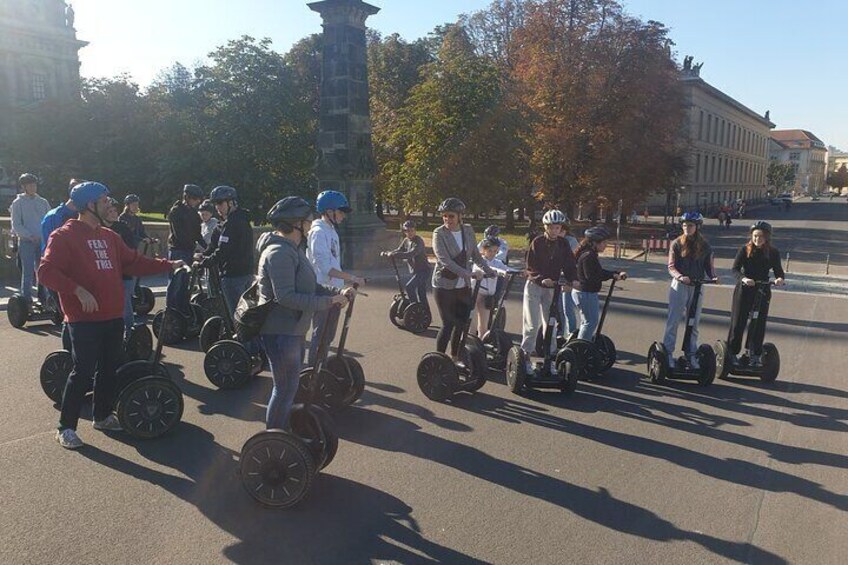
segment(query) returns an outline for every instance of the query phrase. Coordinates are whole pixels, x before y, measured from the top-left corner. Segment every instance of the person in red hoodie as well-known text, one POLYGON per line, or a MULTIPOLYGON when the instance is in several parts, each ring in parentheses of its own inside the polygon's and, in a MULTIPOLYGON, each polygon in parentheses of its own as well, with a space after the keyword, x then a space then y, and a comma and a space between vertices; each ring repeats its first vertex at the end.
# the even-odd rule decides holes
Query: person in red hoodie
POLYGON ((39 281, 58 294, 70 335, 73 366, 64 391, 60 418, 56 437, 62 448, 75 449, 84 445, 76 433, 82 402, 89 382, 94 382, 93 428, 105 431, 121 431, 121 426, 112 411, 116 392, 116 371, 122 351, 124 305, 122 275, 141 276, 163 273, 182 266, 183 262, 148 258, 129 248, 116 233, 101 226, 109 205, 107 186, 96 182, 84 182, 72 188, 71 199, 79 214, 78 219, 71 219, 51 234, 38 271, 39 281))

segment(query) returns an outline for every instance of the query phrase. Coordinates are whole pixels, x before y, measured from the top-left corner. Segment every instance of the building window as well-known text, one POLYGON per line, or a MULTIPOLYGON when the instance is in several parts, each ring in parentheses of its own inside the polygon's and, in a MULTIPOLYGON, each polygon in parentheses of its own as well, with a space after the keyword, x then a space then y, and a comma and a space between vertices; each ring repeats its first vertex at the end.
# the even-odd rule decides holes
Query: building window
POLYGON ((46 75, 39 73, 32 73, 32 99, 36 101, 41 101, 46 99, 46 75))
POLYGON ((789 160, 792 161, 799 161, 800 159, 800 152, 790 152, 789 155, 789 160))
POLYGON ((698 139, 700 140, 704 139, 703 138, 704 113, 702 109, 700 112, 698 131, 698 139))
POLYGON ((701 155, 697 153, 696 157, 695 172, 695 181, 697 184, 700 180, 700 173, 701 155))

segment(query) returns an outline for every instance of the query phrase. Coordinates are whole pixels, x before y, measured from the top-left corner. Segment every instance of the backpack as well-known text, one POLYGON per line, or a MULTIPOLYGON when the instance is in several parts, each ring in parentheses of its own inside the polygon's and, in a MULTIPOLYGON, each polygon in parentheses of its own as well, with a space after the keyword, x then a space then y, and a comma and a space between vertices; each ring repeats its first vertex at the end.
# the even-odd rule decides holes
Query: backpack
POLYGON ((238 341, 244 343, 249 341, 258 336, 268 315, 277 303, 275 299, 268 302, 260 304, 259 280, 257 279, 241 296, 234 313, 234 329, 238 341))

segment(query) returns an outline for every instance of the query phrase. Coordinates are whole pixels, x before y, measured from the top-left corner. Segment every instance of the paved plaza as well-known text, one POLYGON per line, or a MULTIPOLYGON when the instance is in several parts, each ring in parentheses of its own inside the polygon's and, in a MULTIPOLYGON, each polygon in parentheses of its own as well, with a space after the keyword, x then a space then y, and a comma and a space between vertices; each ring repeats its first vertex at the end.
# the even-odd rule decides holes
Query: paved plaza
MULTIPOLYGON (((571 398, 555 393, 511 394, 497 372, 480 392, 437 405, 420 393, 415 377, 418 359, 434 347, 434 327, 419 337, 394 328, 386 316, 394 289, 390 279, 377 280, 357 302, 348 345, 364 367, 368 383, 363 399, 336 417, 341 435, 338 456, 316 480, 311 495, 294 511, 273 511, 256 505, 237 480, 238 454, 245 439, 262 429, 272 380, 266 371, 241 391, 218 391, 206 380, 196 342, 166 349, 165 359, 185 397, 184 420, 166 437, 148 441, 97 432, 81 421, 80 434, 87 446, 77 452, 63 451, 53 439, 58 412, 39 387, 38 372, 44 356, 61 345, 50 323, 33 324, 21 332, 0 319, 0 563, 484 563, 843 563, 848 549, 848 390, 844 358, 848 311, 844 278, 807 275, 784 291, 774 292, 767 338, 779 347, 783 365, 778 381, 769 385, 748 379, 717 381, 709 389, 686 383, 658 386, 645 379, 645 355, 651 342, 661 337, 666 317, 667 280, 659 263, 618 262, 635 276, 622 284, 609 311, 605 330, 619 348, 619 361, 602 380, 581 383, 571 398)), ((846 202, 801 202, 785 213, 767 207, 751 215, 776 220, 776 244, 806 265, 815 265, 821 252, 830 253, 833 265, 846 268, 846 202)), ((707 288, 701 334, 706 343, 727 336, 732 285, 726 276, 724 286, 707 288)), ((747 219, 726 232, 708 228, 725 270, 733 250, 745 240, 747 219)), ((520 333, 520 297, 517 291, 508 304, 507 330, 520 333)))

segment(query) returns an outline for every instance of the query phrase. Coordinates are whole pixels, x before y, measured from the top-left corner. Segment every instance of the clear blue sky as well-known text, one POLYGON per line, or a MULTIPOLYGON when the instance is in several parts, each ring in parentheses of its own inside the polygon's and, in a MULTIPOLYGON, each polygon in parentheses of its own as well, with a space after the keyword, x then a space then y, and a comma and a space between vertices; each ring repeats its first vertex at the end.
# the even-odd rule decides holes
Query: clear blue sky
MULTIPOLYGON (((848 5, 844 0, 819 0, 815 2, 792 0, 622 0, 630 14, 666 23, 676 44, 678 60, 690 54, 704 63, 700 76, 755 111, 771 110, 771 117, 780 129, 801 128, 810 130, 827 143, 848 150, 848 104, 843 100, 848 87, 848 76, 842 64, 848 49, 842 32, 848 5)), ((188 65, 201 61, 216 46, 244 34, 272 39, 276 50, 284 52, 297 40, 320 29, 320 17, 307 8, 305 0, 74 0, 78 37, 92 43, 81 52, 83 76, 109 76, 128 71, 140 84, 147 85, 160 70, 178 61, 188 65)), ((489 0, 371 0, 383 10, 367 23, 384 34, 396 32, 410 40, 424 35, 441 23, 454 21, 459 14, 487 7, 489 0)))

